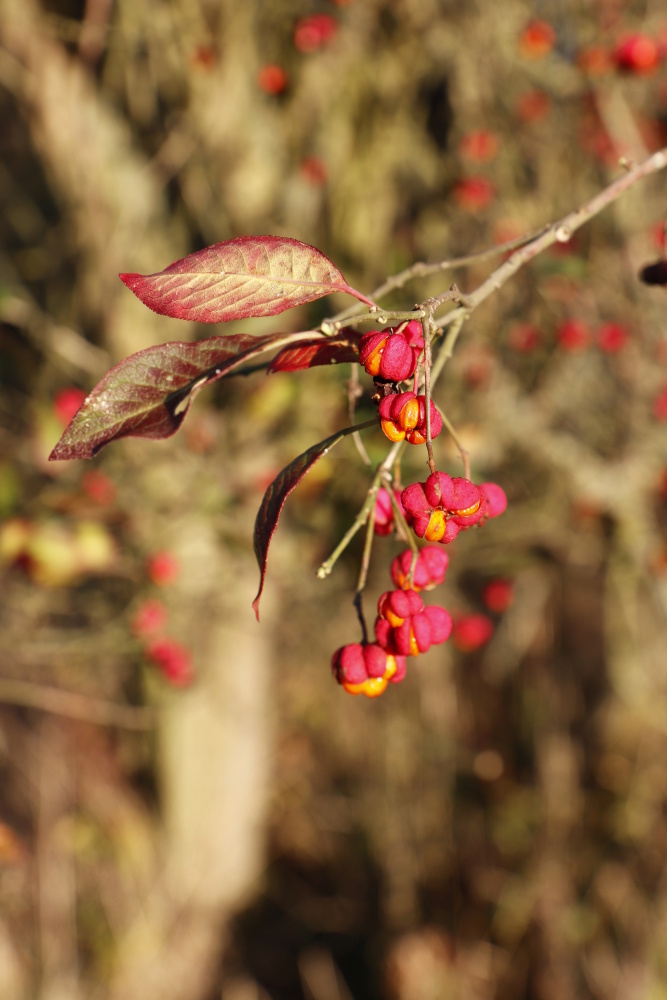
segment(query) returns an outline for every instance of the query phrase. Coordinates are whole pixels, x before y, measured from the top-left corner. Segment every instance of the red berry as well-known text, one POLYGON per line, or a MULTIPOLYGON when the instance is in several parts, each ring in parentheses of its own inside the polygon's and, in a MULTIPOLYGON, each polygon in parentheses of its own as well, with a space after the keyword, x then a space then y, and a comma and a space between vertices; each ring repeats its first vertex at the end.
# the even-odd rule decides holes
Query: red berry
POLYGON ((577 65, 582 71, 590 76, 599 76, 610 70, 613 64, 611 54, 601 46, 593 45, 580 50, 577 56, 577 65))
POLYGON ((624 37, 618 43, 613 54, 613 59, 620 70, 630 73, 641 74, 650 74, 656 70, 660 61, 660 50, 658 44, 648 36, 639 33, 624 37))
POLYGON ((552 50, 556 41, 556 34, 552 25, 544 20, 535 20, 528 24, 520 36, 519 41, 519 48, 522 55, 527 58, 536 59, 542 58, 552 50))
MULTIPOLYGON (((388 328, 377 332, 371 331, 361 336, 359 344, 359 361, 368 374, 398 383, 408 378, 414 373, 420 353, 423 348, 423 339, 414 335, 412 322, 404 328, 388 328)), ((420 331, 422 325, 416 324, 420 331)))
POLYGON ((453 624, 452 638, 455 645, 463 652, 470 652, 476 650, 490 641, 494 631, 494 625, 490 618, 483 614, 473 614, 459 619, 453 624))
POLYGON ((492 182, 485 177, 477 176, 460 179, 455 182, 452 192, 453 197, 461 209, 472 213, 484 210, 492 203, 496 195, 496 189, 492 182))
POLYGON ((172 584, 177 579, 180 574, 180 564, 176 557, 171 553, 167 551, 161 551, 150 556, 147 561, 147 571, 150 579, 156 586, 166 586, 172 584))
POLYGON ((606 323, 599 326, 596 336, 598 348, 607 353, 618 353, 625 347, 628 339, 628 334, 626 329, 618 323, 606 323))
MULTIPOLYGON (((436 546, 425 546, 418 554, 411 588, 416 591, 429 590, 440 584, 444 581, 449 558, 448 554, 436 546)), ((395 557, 391 565, 391 576, 395 586, 404 589, 410 589, 409 574, 413 559, 413 553, 411 549, 406 549, 399 556, 395 557)))
POLYGON ((507 506, 507 497, 501 487, 494 483, 489 482, 480 484, 479 488, 485 498, 486 502, 485 518, 493 518, 498 516, 504 512, 507 506))
POLYGON ((299 19, 295 27, 294 36, 294 43, 297 50, 303 53, 313 53, 330 42, 336 34, 338 27, 336 20, 328 14, 314 14, 299 19))
POLYGON ((307 182, 315 187, 321 187, 327 182, 327 169, 325 163, 319 157, 313 156, 307 156, 301 161, 300 168, 301 175, 307 182))
POLYGON ((492 161, 497 154, 499 146, 499 141, 497 136, 492 132, 488 130, 478 130, 467 133, 461 140, 459 146, 459 150, 462 156, 472 162, 476 162, 480 163, 492 161))
MULTIPOLYGON (((385 487, 380 487, 378 490, 374 512, 374 530, 377 535, 384 536, 391 534, 394 529, 394 510, 389 492, 385 487)), ((397 502, 400 507, 400 490, 394 490, 394 494, 397 502)))
POLYGON ((653 417, 660 422, 667 422, 667 385, 661 392, 654 401, 653 406, 653 417))
POLYGON ((363 694, 369 697, 376 697, 383 693, 389 681, 399 683, 405 676, 405 657, 390 654, 378 645, 374 644, 350 644, 336 650, 332 658, 332 671, 335 678, 349 694, 363 694))
POLYGON ((586 324, 582 321, 575 319, 567 319, 559 327, 556 334, 558 343, 563 350, 570 351, 577 351, 585 349, 588 345, 590 338, 590 332, 586 324))
POLYGON ((378 601, 378 617, 375 624, 375 633, 378 644, 391 653, 406 656, 410 655, 415 656, 427 651, 431 646, 446 641, 451 631, 451 618, 446 610, 439 606, 425 607, 419 595, 413 590, 395 590, 384 593, 378 601))
POLYGON ((194 670, 189 651, 183 645, 168 637, 153 640, 147 648, 146 653, 149 660, 160 670, 167 681, 174 686, 182 687, 187 686, 194 680, 194 670))
POLYGON ((428 477, 426 482, 412 484, 404 490, 401 497, 407 520, 417 535, 431 542, 446 544, 454 539, 461 528, 467 528, 482 520, 486 513, 486 500, 482 491, 468 480, 459 477, 451 478, 446 473, 436 472, 428 477))
POLYGON ((525 123, 537 122, 543 119, 549 114, 552 105, 550 99, 547 94, 539 90, 532 90, 526 92, 518 98, 514 106, 514 110, 517 117, 521 121, 525 123))
MULTIPOLYGON (((386 396, 380 403, 379 412, 381 427, 386 437, 395 442, 405 439, 411 444, 418 445, 426 443, 426 416, 425 395, 416 395, 413 391, 386 396)), ((430 406, 431 439, 436 438, 441 431, 443 424, 441 416, 431 399, 430 406)))
POLYGON ((56 417, 63 426, 67 426, 72 420, 85 400, 87 394, 81 389, 75 387, 71 387, 62 390, 55 395, 53 402, 53 410, 56 417))
POLYGON ((113 482, 102 472, 96 469, 92 469, 85 473, 82 479, 82 488, 85 494, 96 503, 102 506, 106 506, 112 504, 116 499, 116 488, 113 482))
POLYGON ((516 323, 510 329, 508 335, 508 345, 514 350, 521 353, 529 353, 540 346, 541 339, 541 335, 539 331, 533 324, 527 323, 516 323))
POLYGON ((513 600, 514 584, 510 579, 498 579, 489 581, 484 588, 482 594, 482 598, 485 605, 488 609, 496 613, 504 613, 511 605, 513 600))
POLYGON ((155 599, 147 599, 141 603, 132 619, 132 633, 139 638, 156 635, 165 628, 168 616, 167 611, 162 602, 155 599))
POLYGON ((280 65, 274 64, 266 64, 260 68, 257 78, 258 85, 261 90, 268 95, 273 96, 280 94, 286 89, 288 81, 287 73, 280 65))

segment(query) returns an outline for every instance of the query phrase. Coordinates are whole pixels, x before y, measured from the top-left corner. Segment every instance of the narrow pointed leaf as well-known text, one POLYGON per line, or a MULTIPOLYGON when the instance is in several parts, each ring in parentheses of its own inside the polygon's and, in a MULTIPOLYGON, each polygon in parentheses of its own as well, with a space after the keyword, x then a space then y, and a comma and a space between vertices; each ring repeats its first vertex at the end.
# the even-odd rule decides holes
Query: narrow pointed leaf
POLYGON ((290 346, 282 349, 271 362, 267 369, 267 373, 290 372, 319 366, 358 361, 358 336, 355 344, 346 339, 332 339, 305 341, 294 347, 290 346))
POLYGON ((291 342, 295 335, 274 334, 261 337, 243 335, 216 337, 193 343, 171 342, 143 350, 127 358, 109 371, 90 393, 51 453, 50 460, 79 459, 93 458, 108 442, 129 436, 162 439, 173 435, 180 426, 196 393, 207 384, 215 381, 271 346, 291 342))
POLYGON ((367 426, 375 425, 378 421, 372 420, 363 424, 347 427, 313 446, 296 458, 282 470, 269 486, 265 493, 255 521, 253 541, 254 550, 260 571, 260 582, 258 591, 252 606, 259 621, 259 603, 264 585, 269 547, 287 497, 301 481, 314 464, 346 436, 367 426))
POLYGON ((294 239, 274 236, 240 237, 207 247, 173 263, 161 272, 149 275, 129 273, 121 274, 120 278, 144 304, 156 312, 171 317, 210 323, 277 314, 289 308, 312 301, 336 291, 346 292, 371 305, 371 301, 348 285, 339 269, 317 249, 294 239))

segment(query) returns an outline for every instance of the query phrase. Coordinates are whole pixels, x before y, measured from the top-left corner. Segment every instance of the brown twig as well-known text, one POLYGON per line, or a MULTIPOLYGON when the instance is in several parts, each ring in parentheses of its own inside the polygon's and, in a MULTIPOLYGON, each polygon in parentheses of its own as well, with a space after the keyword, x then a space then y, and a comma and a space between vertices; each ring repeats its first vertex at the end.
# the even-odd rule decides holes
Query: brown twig
POLYGON ((615 201, 639 181, 667 167, 667 147, 655 153, 641 164, 629 170, 610 185, 587 202, 558 221, 550 225, 537 237, 517 250, 474 291, 466 296, 467 302, 438 321, 438 327, 443 328, 461 318, 465 320, 477 307, 505 284, 517 271, 555 243, 568 243, 573 233, 615 201))

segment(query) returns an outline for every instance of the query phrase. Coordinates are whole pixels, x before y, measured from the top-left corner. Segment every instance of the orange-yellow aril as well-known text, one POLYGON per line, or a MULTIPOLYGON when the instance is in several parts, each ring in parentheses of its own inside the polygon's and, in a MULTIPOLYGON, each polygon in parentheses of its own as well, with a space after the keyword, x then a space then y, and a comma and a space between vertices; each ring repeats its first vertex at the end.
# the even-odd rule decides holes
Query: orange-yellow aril
POLYGON ((386 437, 393 442, 397 442, 405 439, 405 431, 398 427, 390 420, 381 420, 381 428, 386 437))
POLYGON ((405 432, 413 430, 419 422, 419 402, 415 399, 405 403, 400 412, 398 422, 405 432))
POLYGON ((437 509, 432 512, 428 525, 424 534, 424 538, 430 542, 437 542, 441 540, 445 533, 446 529, 446 517, 444 511, 437 509))
POLYGON ((397 663, 395 658, 393 655, 387 654, 387 663, 385 672, 383 676, 383 680, 389 681, 393 677, 397 670, 397 663))
POLYGON ((386 340, 384 340, 368 355, 364 367, 365 371, 373 377, 378 375, 386 340))
POLYGON ((453 516, 465 517, 470 516, 474 514, 478 511, 480 504, 480 499, 475 504, 465 509, 457 510, 452 512, 453 516))
POLYGON ((369 678, 365 681, 359 684, 344 683, 342 686, 347 692, 354 695, 363 694, 371 698, 377 697, 385 691, 388 681, 384 677, 379 678, 369 678))

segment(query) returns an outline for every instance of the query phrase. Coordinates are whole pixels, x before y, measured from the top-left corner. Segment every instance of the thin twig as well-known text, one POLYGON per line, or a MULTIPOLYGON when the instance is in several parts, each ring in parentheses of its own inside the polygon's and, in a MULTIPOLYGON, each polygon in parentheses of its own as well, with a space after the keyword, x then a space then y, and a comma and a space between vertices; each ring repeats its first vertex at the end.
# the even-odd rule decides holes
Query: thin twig
POLYGON ((322 563, 317 571, 317 578, 324 579, 330 575, 335 564, 342 553, 356 534, 366 523, 374 507, 380 480, 379 473, 376 473, 372 484, 369 490, 365 501, 357 516, 327 560, 322 563))
POLYGON ((464 447, 455 429, 445 414, 441 413, 443 424, 456 445, 462 460, 464 468, 464 477, 469 480, 470 478, 470 466, 469 453, 464 447))
MULTIPOLYGON (((350 424, 354 423, 356 407, 356 401, 362 393, 359 384, 359 366, 352 363, 350 379, 347 384, 348 410, 348 417, 350 424)), ((372 462, 365 447, 358 431, 355 431, 352 436, 357 451, 365 465, 371 466, 372 462)))
POLYGON ((555 243, 568 243, 573 233, 620 197, 637 182, 667 167, 667 147, 654 154, 641 164, 631 169, 586 203, 551 225, 533 240, 516 251, 473 292, 467 295, 467 304, 452 311, 438 321, 438 327, 443 328, 462 317, 466 319, 477 307, 505 284, 517 271, 555 243))
POLYGON ((447 270, 454 270, 506 253, 534 240, 543 230, 530 233, 487 249, 459 257, 432 263, 418 262, 388 279, 373 292, 372 296, 374 300, 381 298, 390 292, 402 287, 410 280, 425 277, 447 270))
POLYGON ((431 367, 432 363, 431 348, 431 337, 432 311, 429 311, 426 317, 422 318, 422 325, 424 344, 424 380, 425 402, 426 445, 428 460, 428 464, 431 474, 435 474, 436 470, 431 433, 431 416, 430 412, 431 400, 431 367))

